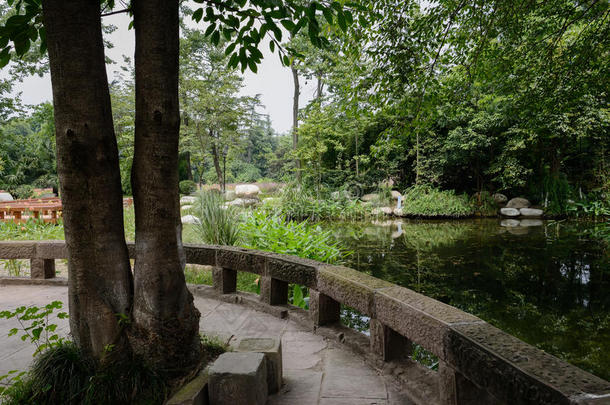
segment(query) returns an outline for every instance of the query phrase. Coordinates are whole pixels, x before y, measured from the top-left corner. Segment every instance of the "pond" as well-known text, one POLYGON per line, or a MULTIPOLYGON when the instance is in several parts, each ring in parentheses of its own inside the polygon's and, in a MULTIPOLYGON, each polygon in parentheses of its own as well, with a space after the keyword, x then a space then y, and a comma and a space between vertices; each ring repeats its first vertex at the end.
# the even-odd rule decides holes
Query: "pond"
POLYGON ((610 223, 556 221, 529 221, 517 227, 505 227, 496 218, 459 221, 389 221, 373 223, 322 223, 323 228, 331 230, 344 247, 354 251, 345 264, 356 269, 414 290, 466 311, 523 340, 610 381, 610 223))

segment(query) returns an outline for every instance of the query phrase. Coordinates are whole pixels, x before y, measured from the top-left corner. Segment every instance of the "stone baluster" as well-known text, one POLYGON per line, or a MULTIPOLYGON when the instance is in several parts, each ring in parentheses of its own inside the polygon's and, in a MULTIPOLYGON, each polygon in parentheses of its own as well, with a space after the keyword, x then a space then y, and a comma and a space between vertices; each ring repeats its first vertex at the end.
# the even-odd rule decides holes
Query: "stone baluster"
POLYGON ((261 301, 269 305, 286 305, 288 301, 288 283, 268 276, 261 276, 260 281, 260 297, 261 301))
POLYGON ((314 289, 309 289, 310 295, 309 310, 311 318, 315 326, 321 326, 340 321, 340 303, 314 289))
POLYGON ((213 269, 213 286, 219 293, 224 294, 230 294, 236 292, 237 277, 237 271, 230 269, 222 267, 218 267, 214 266, 213 269))

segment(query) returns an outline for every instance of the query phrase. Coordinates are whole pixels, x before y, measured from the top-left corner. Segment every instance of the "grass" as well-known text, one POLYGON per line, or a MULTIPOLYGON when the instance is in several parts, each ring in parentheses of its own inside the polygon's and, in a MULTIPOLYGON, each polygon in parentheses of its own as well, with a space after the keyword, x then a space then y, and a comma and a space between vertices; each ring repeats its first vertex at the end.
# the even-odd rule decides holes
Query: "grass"
POLYGON ((238 244, 240 237, 238 215, 233 207, 225 207, 223 198, 217 193, 208 191, 198 192, 197 199, 190 212, 199 219, 199 223, 193 225, 192 228, 202 242, 211 244, 232 246, 238 244))
POLYGON ((458 218, 468 217, 473 215, 475 211, 473 206, 466 195, 456 195, 454 191, 450 190, 440 190, 424 185, 419 185, 408 188, 403 194, 403 200, 404 202, 402 210, 403 214, 409 216, 431 218, 435 217, 458 218))
MULTIPOLYGON (((162 404, 170 394, 174 385, 167 376, 153 368, 143 359, 133 356, 126 356, 122 353, 112 354, 102 363, 97 363, 85 357, 73 341, 65 341, 44 351, 36 357, 29 372, 13 380, 11 385, 0 391, 0 402, 7 405, 99 404, 103 403, 122 404, 162 404)), ((213 361, 221 354, 228 350, 228 346, 216 338, 202 335, 201 342, 203 350, 202 362, 203 366, 213 361)))

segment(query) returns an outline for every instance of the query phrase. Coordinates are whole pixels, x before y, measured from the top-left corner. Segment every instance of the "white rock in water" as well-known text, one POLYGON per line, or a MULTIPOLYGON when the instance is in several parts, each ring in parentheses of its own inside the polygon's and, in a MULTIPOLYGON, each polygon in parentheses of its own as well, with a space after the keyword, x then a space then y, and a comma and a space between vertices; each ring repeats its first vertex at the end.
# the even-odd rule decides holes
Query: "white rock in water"
POLYGON ((399 208, 395 208, 393 211, 393 214, 396 216, 401 217, 405 214, 403 214, 403 210, 400 208, 399 210, 399 208))
POLYGON ((501 215, 511 217, 517 217, 520 215, 520 211, 518 209, 512 208, 501 208, 500 211, 501 215))
POLYGON ((502 220, 500 224, 503 227, 516 227, 520 226, 521 221, 513 219, 504 219, 506 220, 502 220))
POLYGON ((531 204, 527 199, 518 197, 512 199, 507 203, 506 208, 512 208, 517 209, 524 208, 528 208, 532 205, 531 204))
POLYGON ((403 195, 398 191, 394 190, 392 190, 391 193, 393 199, 396 200, 403 195))
POLYGON ((379 198, 378 194, 372 193, 370 194, 366 194, 361 197, 361 200, 365 202, 370 202, 378 199, 379 198))
POLYGON ((200 224, 200 220, 196 217, 192 215, 188 215, 181 217, 181 222, 184 224, 200 224))
POLYGON ((185 196, 180 199, 180 204, 183 205, 191 205, 195 203, 196 201, 196 197, 189 196, 185 196))
POLYGON ((252 198, 256 198, 260 192, 260 188, 256 185, 249 184, 245 184, 243 185, 237 185, 235 188, 235 195, 238 197, 252 198))
POLYGON ((0 201, 12 201, 14 200, 11 194, 7 192, 0 192, 0 201))
POLYGON ((543 225, 543 221, 538 219, 524 219, 522 220, 521 221, 521 226, 524 227, 528 227, 541 226, 543 225))
POLYGON ((542 217, 544 213, 543 210, 539 209, 527 208, 522 208, 519 210, 522 216, 531 217, 542 217))

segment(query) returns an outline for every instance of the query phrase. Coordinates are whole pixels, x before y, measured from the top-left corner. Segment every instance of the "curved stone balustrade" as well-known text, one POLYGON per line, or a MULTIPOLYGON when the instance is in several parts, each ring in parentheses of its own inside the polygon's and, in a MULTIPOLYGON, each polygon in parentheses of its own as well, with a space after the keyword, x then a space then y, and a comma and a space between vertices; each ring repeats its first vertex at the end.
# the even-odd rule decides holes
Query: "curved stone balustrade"
MULTIPOLYGON (((261 286, 260 300, 270 306, 286 306, 288 301, 288 283, 294 283, 308 287, 310 292, 309 316, 314 326, 332 325, 340 320, 341 303, 352 307, 370 317, 370 352, 387 362, 397 361, 411 353, 412 343, 418 344, 438 357, 439 369, 437 374, 439 398, 419 401, 423 403, 460 404, 610 404, 610 383, 529 345, 470 314, 415 292, 346 267, 334 266, 295 257, 234 247, 201 245, 185 245, 186 263, 213 266, 213 288, 220 294, 235 294, 237 271, 260 274, 261 286)), ((54 276, 54 260, 68 257, 64 241, 21 242, 0 242, 0 259, 31 259, 32 278, 50 278, 54 276)), ((128 244, 131 257, 134 252, 134 244, 128 244)))

